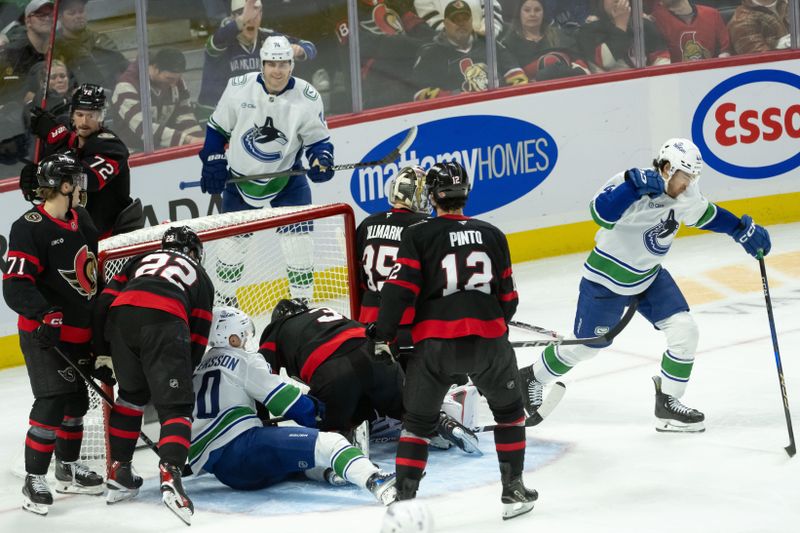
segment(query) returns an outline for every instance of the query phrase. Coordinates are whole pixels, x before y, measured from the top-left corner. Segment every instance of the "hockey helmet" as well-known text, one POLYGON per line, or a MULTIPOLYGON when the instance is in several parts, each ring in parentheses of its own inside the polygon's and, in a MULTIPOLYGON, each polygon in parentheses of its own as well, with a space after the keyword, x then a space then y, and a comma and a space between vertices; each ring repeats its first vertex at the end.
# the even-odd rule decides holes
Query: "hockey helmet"
POLYGON ((668 162, 670 163, 667 179, 670 179, 676 171, 681 170, 685 172, 692 178, 697 178, 703 170, 703 162, 701 154, 697 146, 691 140, 680 138, 673 138, 666 141, 662 146, 659 152, 658 159, 659 163, 668 162))
POLYGON ((260 52, 260 56, 262 63, 266 61, 288 61, 294 66, 294 52, 288 38, 282 35, 275 35, 267 38, 262 45, 260 52))
POLYGON ((94 110, 104 110, 106 101, 104 90, 101 86, 95 84, 85 83, 79 86, 73 93, 71 99, 71 112, 77 109, 94 110))
POLYGON ((459 163, 455 161, 449 162, 442 162, 434 164, 427 172, 426 177, 426 184, 429 193, 433 195, 436 200, 443 199, 467 199, 471 187, 468 176, 463 166, 459 163))
POLYGON ((392 206, 398 203, 415 212, 423 213, 428 212, 430 208, 425 187, 426 176, 424 170, 418 166, 408 166, 401 169, 390 182, 389 193, 389 201, 392 206))
POLYGON ((44 188, 58 188, 63 182, 67 182, 79 187, 85 191, 87 183, 87 177, 80 163, 72 152, 66 152, 49 155, 41 160, 37 166, 36 175, 38 186, 44 188))
POLYGON ((229 338, 234 335, 238 336, 241 342, 241 347, 244 348, 248 341, 255 336, 255 326, 251 318, 244 312, 234 307, 226 306, 222 306, 213 308, 213 316, 211 330, 209 337, 208 347, 230 347, 229 338))
POLYGON ((413 500, 398 501, 389 506, 384 515, 380 532, 383 533, 426 533, 432 531, 434 526, 432 516, 425 504, 418 500, 413 500))
POLYGON ((166 230, 162 239, 162 249, 167 250, 175 250, 187 255, 194 253, 194 257, 198 262, 202 262, 204 254, 203 245, 199 237, 192 229, 187 226, 175 226, 166 230))
POLYGON ((273 323, 279 320, 292 317, 307 311, 309 310, 308 306, 304 300, 300 298, 295 298, 291 299, 283 299, 279 301, 273 310, 271 317, 271 322, 273 323))

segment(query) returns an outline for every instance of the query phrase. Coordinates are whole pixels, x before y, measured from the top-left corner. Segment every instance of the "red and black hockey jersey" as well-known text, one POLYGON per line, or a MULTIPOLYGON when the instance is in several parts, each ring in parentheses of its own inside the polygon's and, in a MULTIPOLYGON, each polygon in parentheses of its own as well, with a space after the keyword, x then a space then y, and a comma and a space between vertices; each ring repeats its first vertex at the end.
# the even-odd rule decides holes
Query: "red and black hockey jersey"
MULTIPOLYGON (((380 292, 386 279, 390 275, 399 251, 402 234, 406 227, 427 217, 426 214, 413 212, 407 209, 391 209, 390 211, 373 214, 362 221, 356 232, 356 248, 362 267, 359 273, 359 283, 362 294, 359 322, 368 323, 376 321, 380 304, 380 292)), ((405 311, 401 320, 400 325, 409 325, 413 320, 413 306, 409 306, 405 311)))
POLYGON ((270 323, 261 335, 259 351, 277 374, 280 368, 286 368, 288 375, 308 384, 317 368, 330 357, 350 352, 366 341, 365 325, 349 319, 330 308, 312 308, 307 312, 270 323))
MULTIPOLYGON (((159 310, 177 316, 188 324, 191 336, 193 361, 199 361, 205 351, 211 326, 214 291, 213 285, 204 268, 191 257, 174 250, 159 250, 132 257, 118 274, 114 276, 98 297, 94 319, 95 328, 102 333, 109 307, 129 306, 159 310)), ((99 344, 95 349, 102 353, 109 353, 108 346, 100 333, 95 340, 99 344)))
POLYGON ((376 333, 377 339, 394 339, 402 314, 408 305, 415 305, 415 317, 411 332, 414 343, 429 338, 455 338, 474 335, 486 338, 502 337, 507 331, 507 324, 516 311, 518 299, 512 276, 511 260, 506 237, 500 230, 488 223, 460 215, 445 215, 428 219, 408 227, 404 232, 395 270, 386 281, 381 292, 381 304, 376 333))
POLYGON ((91 341, 91 317, 93 300, 97 290, 97 248, 98 232, 84 208, 77 207, 70 211, 65 221, 52 218, 41 204, 32 208, 12 224, 9 240, 9 248, 6 270, 3 276, 3 293, 5 301, 10 308, 19 314, 18 325, 20 331, 32 331, 39 327, 42 314, 54 307, 60 307, 63 312, 63 324, 61 328, 61 341, 79 344, 91 341))
POLYGON ((44 140, 44 155, 71 150, 75 152, 87 175, 87 203, 86 208, 102 236, 109 236, 119 213, 132 202, 130 195, 130 172, 128 163, 129 151, 122 141, 110 130, 103 128, 89 136, 82 147, 78 147, 78 134, 46 116, 38 120, 34 133, 44 140))

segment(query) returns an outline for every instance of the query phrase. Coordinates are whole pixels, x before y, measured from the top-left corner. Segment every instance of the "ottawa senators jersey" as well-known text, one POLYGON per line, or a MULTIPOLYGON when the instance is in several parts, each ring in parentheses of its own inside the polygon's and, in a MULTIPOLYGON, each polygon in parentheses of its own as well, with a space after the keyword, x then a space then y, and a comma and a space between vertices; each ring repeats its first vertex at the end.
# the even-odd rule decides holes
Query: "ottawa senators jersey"
POLYGON ((461 215, 444 215, 424 220, 405 229, 394 271, 385 282, 381 292, 381 302, 376 334, 377 339, 395 339, 398 325, 406 307, 415 304, 415 317, 411 332, 414 343, 429 338, 455 338, 474 335, 486 338, 502 337, 507 331, 507 323, 515 314, 518 299, 512 276, 510 253, 505 235, 491 224, 461 215))
MULTIPOLYGON (((359 282, 362 293, 360 314, 358 320, 363 323, 374 322, 377 318, 380 305, 380 292, 386 279, 394 267, 400 244, 403 231, 407 226, 426 218, 426 214, 413 212, 407 209, 391 209, 390 211, 373 214, 362 221, 356 232, 356 249, 362 263, 362 267, 359 272, 359 282)), ((408 326, 413 320, 413 307, 408 307, 399 324, 408 326)))
MULTIPOLYGON (((129 259, 120 272, 114 276, 98 297, 94 319, 95 328, 102 332, 109 307, 126 306, 155 309, 177 316, 188 324, 191 336, 193 361, 199 362, 206 348, 211 324, 214 293, 213 285, 202 265, 189 256, 174 250, 159 250, 142 254, 129 259)), ((107 343, 97 335, 95 341, 101 343, 97 347, 98 353, 109 353, 107 343)))
POLYGON ((63 324, 61 328, 61 341, 75 343, 85 343, 91 341, 91 309, 97 290, 97 230, 87 212, 82 208, 76 207, 69 213, 66 221, 52 218, 40 204, 32 208, 13 223, 10 233, 7 267, 3 277, 3 295, 8 306, 19 314, 18 326, 20 331, 33 331, 39 326, 42 315, 52 307, 60 307, 63 312, 63 324))
POLYGON ((131 203, 130 190, 130 171, 128 163, 129 152, 123 142, 110 130, 103 128, 89 136, 82 147, 78 148, 78 134, 67 127, 48 120, 40 120, 41 124, 35 133, 44 139, 45 155, 71 150, 75 152, 87 175, 87 209, 101 236, 109 236, 119 213, 131 203))
POLYGON ((281 320, 270 323, 261 335, 259 351, 276 372, 281 368, 285 368, 289 376, 308 384, 317 368, 328 358, 347 353, 366 342, 365 325, 347 318, 332 309, 321 307, 281 320))

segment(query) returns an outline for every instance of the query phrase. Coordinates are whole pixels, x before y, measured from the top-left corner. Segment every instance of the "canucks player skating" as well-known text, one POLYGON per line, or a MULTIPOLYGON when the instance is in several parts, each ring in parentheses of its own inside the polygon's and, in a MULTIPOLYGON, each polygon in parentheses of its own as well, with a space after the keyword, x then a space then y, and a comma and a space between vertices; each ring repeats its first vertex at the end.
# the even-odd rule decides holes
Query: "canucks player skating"
MULTIPOLYGON (((768 254, 771 246, 768 232, 746 215, 740 218, 709 201, 701 194, 698 181, 704 164, 698 149, 690 140, 676 138, 665 141, 651 169, 634 168, 616 175, 607 182, 591 201, 591 216, 600 227, 595 238, 596 245, 585 262, 574 326, 574 335, 579 338, 602 334, 617 323, 627 305, 638 299, 638 312, 666 336, 667 347, 662 356, 659 376, 653 376, 656 392, 655 415, 657 431, 693 432, 704 431, 704 414, 680 403, 691 374, 698 340, 698 328, 689 312, 689 307, 679 288, 662 263, 681 224, 730 235, 751 255, 768 254)), ((541 404, 543 384, 551 383, 580 362, 595 355, 611 342, 602 345, 548 346, 530 367, 522 368, 520 373, 525 383, 523 393, 529 415, 541 404)))
MULTIPOLYGON (((290 41, 284 36, 271 36, 265 40, 260 52, 263 70, 231 78, 215 110, 209 120, 204 146, 199 155, 203 162, 201 186, 203 191, 212 194, 222 193, 222 212, 228 212, 265 207, 298 206, 311 204, 311 192, 305 176, 287 176, 228 184, 229 177, 248 176, 301 168, 303 153, 309 161, 308 178, 317 184, 333 178, 333 147, 324 117, 323 103, 319 94, 311 84, 292 75, 294 53, 290 41)), ((313 244, 310 223, 279 228, 281 249, 286 260, 291 296, 311 300, 313 295, 313 244)), ((226 239, 227 248, 220 250, 216 259, 217 293, 227 302, 235 303, 235 286, 242 279, 248 236, 226 239)))
POLYGON ((379 502, 387 505, 395 499, 395 476, 377 469, 359 448, 353 446, 340 434, 315 430, 317 419, 324 411, 324 404, 301 393, 297 387, 272 372, 270 366, 259 353, 245 351, 245 345, 254 334, 253 322, 245 313, 232 307, 216 307, 209 344, 212 348, 205 354, 194 375, 196 398, 189 463, 195 470, 213 473, 222 483, 238 490, 256 490, 278 483, 297 473, 306 472, 308 477, 327 480, 333 484, 342 484, 342 479, 369 490, 379 502), (255 402, 262 403, 273 416, 284 416, 306 427, 264 427, 256 412, 255 402))

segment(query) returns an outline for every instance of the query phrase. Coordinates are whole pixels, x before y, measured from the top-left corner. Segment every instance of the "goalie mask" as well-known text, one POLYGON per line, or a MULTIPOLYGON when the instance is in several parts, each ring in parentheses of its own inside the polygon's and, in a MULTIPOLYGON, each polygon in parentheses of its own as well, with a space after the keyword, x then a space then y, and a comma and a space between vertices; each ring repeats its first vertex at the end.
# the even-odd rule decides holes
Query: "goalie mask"
POLYGON ((679 170, 683 170, 692 179, 698 178, 703 168, 703 162, 702 157, 698 148, 694 143, 687 139, 677 138, 673 138, 666 141, 659 151, 658 159, 659 167, 666 161, 670 163, 670 168, 667 174, 667 181, 679 170))
POLYGON ((197 262, 202 263, 204 255, 203 245, 196 233, 192 229, 187 226, 176 226, 166 230, 162 239, 162 249, 167 250, 176 250, 186 255, 193 254, 197 262))
POLYGON ((238 347, 249 351, 246 347, 248 341, 255 337, 255 327, 253 322, 247 314, 236 308, 228 306, 215 307, 213 311, 213 316, 208 345, 211 347, 227 347, 231 346, 230 341, 231 336, 237 336, 241 343, 238 347))
POLYGON ((409 166, 401 169, 390 182, 389 191, 389 201, 391 205, 399 204, 417 213, 426 213, 430 211, 430 207, 425 186, 426 176, 424 170, 418 166, 409 166))

